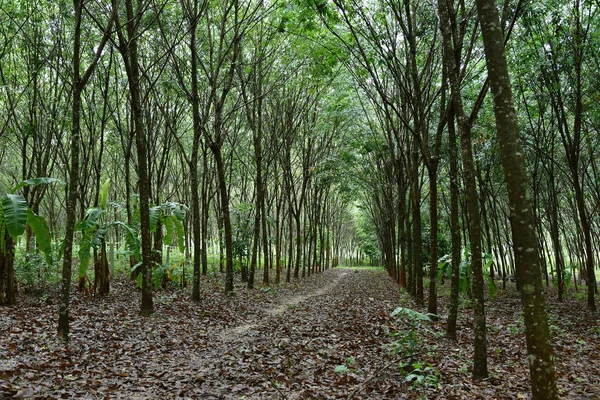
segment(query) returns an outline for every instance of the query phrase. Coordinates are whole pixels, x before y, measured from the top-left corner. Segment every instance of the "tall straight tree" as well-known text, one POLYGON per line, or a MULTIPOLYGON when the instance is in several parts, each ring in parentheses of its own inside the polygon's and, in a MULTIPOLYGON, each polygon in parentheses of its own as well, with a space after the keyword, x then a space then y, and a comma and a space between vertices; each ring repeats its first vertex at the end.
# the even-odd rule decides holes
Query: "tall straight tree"
MULTIPOLYGON (((150 196, 150 181, 148 171, 147 148, 147 142, 144 128, 141 93, 141 78, 138 54, 139 29, 145 7, 143 0, 137 0, 135 8, 132 0, 125 0, 126 23, 122 23, 117 12, 117 21, 118 49, 122 57, 127 75, 132 116, 136 142, 138 167, 140 224, 142 248, 142 298, 140 311, 142 315, 148 315, 154 312, 152 293, 153 288, 152 277, 152 265, 153 261, 152 248, 152 237, 149 206, 150 196)), ((112 9, 118 9, 120 3, 116 0, 112 0, 112 9)))
POLYGON ((481 222, 471 137, 471 122, 464 110, 460 87, 459 75, 460 71, 456 61, 456 49, 453 45, 452 41, 450 13, 447 2, 443 0, 438 0, 438 11, 440 19, 440 28, 442 35, 444 61, 450 84, 453 107, 458 123, 465 184, 467 197, 467 211, 469 222, 469 239, 471 247, 471 267, 473 276, 474 312, 474 330, 475 336, 473 362, 474 360, 473 378, 484 378, 488 376, 487 361, 486 321, 485 317, 481 247, 481 222))
POLYGON ((116 11, 114 7, 101 39, 92 60, 83 74, 81 73, 82 43, 81 39, 82 27, 82 16, 84 9, 84 0, 73 0, 74 25, 72 71, 72 124, 70 150, 71 165, 70 167, 67 200, 67 217, 65 231, 62 277, 61 298, 58 323, 58 334, 68 341, 69 335, 69 310, 71 281, 72 257, 74 230, 76 216, 77 192, 79 176, 79 153, 81 141, 81 119, 82 92, 97 65, 106 44, 110 37, 114 20, 116 16, 116 11))
MULTIPOLYGON (((205 245, 202 231, 204 220, 201 215, 200 208, 201 204, 199 195, 200 185, 198 170, 199 154, 205 120, 206 112, 201 113, 198 62, 198 47, 197 33, 198 25, 207 5, 206 1, 193 0, 189 1, 182 1, 181 5, 188 22, 189 30, 190 66, 191 84, 189 90, 184 85, 182 75, 177 68, 180 82, 192 106, 193 135, 191 156, 185 158, 190 169, 190 176, 192 204, 192 231, 194 244, 193 265, 193 280, 192 301, 200 301, 200 268, 201 258, 205 256, 205 245)), ((206 164, 206 153, 204 152, 203 164, 206 164)))
POLYGON ((535 228, 534 216, 528 186, 525 159, 519 135, 518 123, 513 101, 508 68, 506 60, 504 42, 498 11, 494 0, 476 0, 479 18, 483 37, 488 73, 494 101, 494 110, 499 141, 501 157, 508 189, 516 264, 517 271, 522 289, 521 294, 526 330, 526 334, 533 399, 546 400, 558 399, 554 364, 544 297, 538 245, 535 228))

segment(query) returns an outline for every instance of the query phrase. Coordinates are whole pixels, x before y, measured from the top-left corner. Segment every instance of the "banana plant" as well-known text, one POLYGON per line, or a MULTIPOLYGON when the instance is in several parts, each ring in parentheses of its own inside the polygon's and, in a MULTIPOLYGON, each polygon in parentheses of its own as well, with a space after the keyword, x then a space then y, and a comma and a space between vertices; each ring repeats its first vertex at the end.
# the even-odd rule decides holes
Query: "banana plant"
POLYGON ((87 210, 84 218, 75 225, 75 229, 81 232, 81 237, 78 255, 80 263, 78 271, 78 290, 85 291, 86 282, 88 282, 87 273, 91 257, 94 249, 95 272, 94 289, 100 295, 106 295, 109 291, 109 277, 110 273, 106 253, 106 245, 105 241, 106 235, 110 229, 123 229, 125 232, 126 242, 130 251, 139 259, 140 249, 140 244, 137 232, 135 229, 120 221, 113 221, 107 222, 105 219, 106 208, 110 183, 108 178, 104 183, 99 194, 99 203, 98 207, 92 207, 87 210))
MULTIPOLYGON (((80 291, 84 289, 87 278, 87 272, 92 255, 92 249, 100 253, 95 262, 96 267, 99 263, 104 267, 100 275, 107 276, 106 251, 105 239, 109 229, 123 229, 128 250, 133 255, 137 262, 132 269, 136 269, 141 263, 141 243, 138 224, 131 226, 121 221, 113 221, 107 222, 104 217, 106 212, 106 207, 110 180, 106 180, 99 194, 99 206, 90 208, 86 212, 84 219, 77 223, 75 229, 82 232, 79 253, 80 266, 78 270, 80 291)), ((155 232, 159 223, 165 226, 166 232, 162 242, 170 245, 176 236, 179 249, 184 252, 184 231, 183 220, 188 207, 174 202, 169 202, 150 208, 151 228, 155 232)), ((96 290, 101 294, 107 294, 108 290, 105 286, 108 282, 95 282, 96 290)), ((96 281, 99 274, 96 272, 96 281)))
POLYGON ((161 205, 150 208, 150 213, 151 231, 155 232, 159 224, 165 226, 166 233, 162 240, 165 245, 171 245, 175 238, 180 252, 184 252, 185 248, 185 231, 183 223, 186 214, 190 209, 186 206, 177 202, 166 202, 161 205))
MULTIPOLYGON (((183 223, 186 214, 190 209, 186 206, 177 202, 167 202, 150 208, 151 231, 155 232, 163 226, 165 227, 165 234, 162 238, 163 245, 172 245, 174 240, 176 240, 179 251, 183 253, 185 250, 185 229, 183 223)), ((172 268, 167 268, 168 273, 166 275, 164 266, 160 265, 154 265, 159 268, 153 269, 153 281, 156 289, 161 285, 170 274, 172 268)), ((141 273, 137 278, 138 285, 141 289, 141 273)))
POLYGON ((27 179, 21 182, 0 198, 0 274, 8 278, 0 282, 0 304, 14 304, 16 300, 16 291, 14 267, 14 244, 25 231, 28 223, 37 239, 39 251, 44 255, 46 263, 50 265, 53 263, 51 234, 47 222, 43 217, 36 214, 29 208, 25 199, 22 195, 15 193, 21 188, 27 186, 37 186, 42 184, 63 183, 59 179, 46 177, 27 179))

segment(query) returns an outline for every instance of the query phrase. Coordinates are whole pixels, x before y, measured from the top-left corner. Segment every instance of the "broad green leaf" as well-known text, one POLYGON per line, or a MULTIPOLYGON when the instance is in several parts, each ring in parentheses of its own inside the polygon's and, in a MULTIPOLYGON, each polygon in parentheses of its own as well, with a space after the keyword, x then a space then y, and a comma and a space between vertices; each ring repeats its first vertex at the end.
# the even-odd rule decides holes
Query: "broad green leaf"
POLYGON ((6 228, 10 235, 15 240, 24 233, 27 219, 27 204, 25 199, 22 195, 7 194, 2 197, 2 206, 6 228))
POLYGON ((487 276, 488 280, 488 292, 490 299, 493 299, 495 296, 497 291, 497 287, 493 279, 489 275, 487 276))
POLYGON ((22 181, 13 188, 11 189, 10 193, 13 194, 19 189, 22 187, 27 186, 37 186, 41 184, 45 184, 58 183, 63 184, 65 183, 61 180, 56 178, 44 177, 37 177, 39 178, 34 178, 22 181))
POLYGON ((105 209, 107 200, 110 183, 110 179, 107 179, 104 183, 100 191, 99 196, 99 204, 101 209, 105 209))
POLYGON ((164 244, 169 246, 172 244, 173 238, 173 223, 174 217, 172 216, 168 216, 164 218, 164 225, 166 229, 166 233, 164 237, 163 238, 163 242, 164 244))
POLYGON ((158 290, 160 287, 160 286, 162 279, 162 273, 160 273, 155 269, 153 269, 152 279, 153 281, 154 289, 158 290))
POLYGON ((161 207, 159 206, 154 206, 156 207, 152 207, 149 209, 150 215, 150 227, 152 232, 155 232, 157 227, 161 211, 161 207))
POLYGON ((130 272, 133 272, 134 271, 142 265, 142 262, 137 262, 134 266, 130 268, 130 272))
POLYGON ((402 307, 398 307, 392 312, 391 316, 395 316, 406 317, 412 320, 416 320, 431 321, 431 319, 428 314, 424 314, 414 310, 402 307))
POLYGON ((443 261, 438 265, 437 278, 438 280, 442 281, 443 278, 447 276, 446 271, 448 265, 448 261, 443 261))
POLYGON ((92 231, 96 229, 100 224, 100 220, 104 213, 104 210, 97 208, 91 208, 87 210, 85 218, 81 221, 76 224, 75 229, 85 231, 92 231))
POLYGON ((37 215, 29 209, 27 211, 27 220, 36 238, 39 249, 44 254, 47 265, 52 265, 52 247, 51 234, 48 226, 46 220, 42 217, 37 215))
POLYGON ((105 236, 107 232, 108 228, 103 226, 98 229, 95 233, 93 238, 92 239, 91 243, 92 247, 96 249, 100 249, 101 248, 104 241, 105 236))
POLYGON ((177 235, 178 247, 180 252, 183 253, 185 249, 185 233, 184 226, 181 220, 177 219, 174 219, 177 235))
POLYGON ((5 231, 6 229, 3 216, 2 210, 0 207, 0 250, 4 255, 5 253, 5 244, 6 244, 4 239, 5 237, 5 231))
POLYGON ((137 232, 126 224, 119 221, 117 221, 111 224, 123 228, 126 232, 125 237, 128 248, 138 262, 141 261, 141 245, 139 237, 137 232))
POLYGON ((185 217, 185 211, 182 209, 183 208, 179 206, 172 210, 174 216, 180 221, 183 221, 185 217))

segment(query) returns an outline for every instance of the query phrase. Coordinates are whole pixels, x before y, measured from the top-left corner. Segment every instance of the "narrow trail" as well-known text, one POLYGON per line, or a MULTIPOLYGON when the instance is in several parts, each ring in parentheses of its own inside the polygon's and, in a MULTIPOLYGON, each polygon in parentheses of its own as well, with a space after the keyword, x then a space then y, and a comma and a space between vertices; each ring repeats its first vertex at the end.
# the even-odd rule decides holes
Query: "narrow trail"
MULTIPOLYGON (((184 370, 193 370, 196 384, 191 390, 191 398, 214 399, 334 399, 344 398, 358 388, 360 380, 366 379, 371 364, 386 357, 390 353, 382 348, 382 342, 390 339, 388 333, 389 314, 394 307, 397 289, 382 271, 358 271, 339 269, 324 272, 319 286, 309 288, 307 292, 284 298, 264 311, 261 319, 250 324, 244 324, 208 334, 206 343, 186 360, 184 370), (340 375, 334 372, 336 366, 343 364, 349 357, 353 357, 353 373, 340 375)), ((387 397, 383 394, 377 398, 399 398, 395 396, 387 397)), ((353 398, 364 398, 358 395, 353 398)))
POLYGON ((247 332, 255 331, 260 327, 266 325, 274 317, 282 315, 287 311, 295 308, 300 304, 312 298, 325 295, 330 292, 337 286, 341 279, 345 277, 348 271, 342 270, 334 280, 325 286, 320 288, 315 291, 283 298, 279 300, 278 304, 264 310, 264 318, 253 323, 239 325, 232 328, 225 329, 218 332, 210 332, 212 337, 224 344, 238 341, 253 340, 252 337, 244 337, 247 332))

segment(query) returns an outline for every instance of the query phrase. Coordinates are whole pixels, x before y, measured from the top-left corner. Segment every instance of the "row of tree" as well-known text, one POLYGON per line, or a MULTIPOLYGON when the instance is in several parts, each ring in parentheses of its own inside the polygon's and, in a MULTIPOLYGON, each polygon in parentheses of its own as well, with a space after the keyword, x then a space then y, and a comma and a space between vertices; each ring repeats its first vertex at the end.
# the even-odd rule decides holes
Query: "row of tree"
POLYGON ((497 262, 486 262, 490 281, 500 271, 505 285, 508 273, 515 275, 522 296, 534 398, 556 398, 553 361, 544 302, 542 277, 556 282, 560 300, 565 294, 566 283, 578 273, 587 283, 588 309, 595 311, 597 239, 598 185, 598 112, 590 100, 597 95, 598 59, 596 53, 598 24, 597 7, 591 2, 552 3, 503 2, 501 8, 492 1, 438 1, 435 7, 425 3, 384 1, 374 4, 335 0, 321 3, 320 20, 343 48, 342 58, 368 101, 364 104, 372 140, 366 144, 364 158, 374 173, 364 176, 362 181, 369 190, 364 201, 375 224, 386 268, 420 303, 424 304, 424 273, 429 272, 427 311, 436 315, 439 244, 450 243, 452 279, 452 293, 447 325, 449 337, 455 337, 460 271, 463 249, 469 266, 475 322, 474 378, 487 377, 484 256, 497 262), (509 63, 512 69, 514 96, 509 78, 509 63), (441 197, 446 213, 437 209, 441 197), (439 237, 440 220, 446 233, 439 237), (565 250, 571 265, 565 264, 565 250))
MULTIPOLYGON (((598 116, 594 101, 598 96, 598 15, 594 2, 574 0, 570 3, 513 1, 438 1, 435 5, 412 1, 315 0, 258 2, 249 0, 119 1, 103 4, 86 0, 27 3, 6 0, 1 4, 0 91, 0 166, 4 191, 30 177, 56 176, 69 183, 66 187, 28 184, 20 189, 32 215, 46 215, 50 229, 64 244, 62 258, 63 286, 59 330, 67 338, 73 249, 79 247, 78 260, 94 247, 96 293, 107 293, 106 222, 122 228, 110 234, 130 247, 132 270, 142 275, 142 313, 152 313, 152 268, 162 263, 161 247, 178 242, 171 231, 182 231, 193 266, 192 300, 200 301, 200 275, 208 272, 208 244, 216 236, 226 277, 225 290, 232 291, 236 259, 248 287, 254 287, 256 272, 262 261, 264 285, 271 281, 269 265, 275 269, 275 282, 311 273, 354 257, 356 246, 370 259, 377 257, 374 235, 387 271, 423 305, 426 292, 428 312, 438 314, 437 286, 438 260, 451 259, 452 297, 448 318, 448 336, 455 337, 461 259, 468 259, 467 285, 473 297, 475 324, 474 377, 487 376, 484 269, 489 268, 489 277, 515 275, 522 293, 535 398, 556 398, 541 278, 555 282, 561 299, 570 281, 582 278, 587 284, 588 308, 595 310, 595 256, 599 238, 598 116), (103 183, 109 178, 112 201, 107 207, 103 183), (369 215, 371 224, 356 216, 369 215)), ((3 302, 15 302, 12 244, 16 232, 5 230, 4 245, 1 286, 3 302)), ((31 252, 32 230, 28 227, 25 248, 31 252)))
MULTIPOLYGON (((3 119, 2 123, 4 188, 8 188, 29 176, 58 176, 69 184, 65 186, 27 185, 22 189, 23 198, 34 213, 46 216, 50 229, 62 243, 62 297, 58 330, 68 338, 68 314, 74 252, 82 266, 79 272, 79 290, 86 285, 87 252, 94 248, 94 290, 98 296, 109 292, 106 238, 128 243, 133 273, 142 275, 142 313, 152 313, 152 267, 162 263, 161 247, 178 241, 169 232, 187 226, 185 241, 193 251, 193 300, 200 301, 200 275, 208 272, 208 246, 213 232, 218 238, 227 291, 233 291, 234 259, 238 257, 243 280, 253 287, 257 266, 264 264, 262 284, 270 284, 269 266, 275 267, 275 281, 302 276, 337 263, 354 233, 347 207, 351 198, 349 189, 342 187, 342 166, 335 161, 338 154, 352 146, 348 133, 352 115, 348 92, 336 78, 336 59, 323 49, 315 50, 307 38, 317 39, 314 29, 305 29, 307 37, 299 37, 302 9, 287 10, 283 4, 254 2, 113 2, 109 5, 77 0, 71 5, 64 2, 3 2, 1 67, 3 119), (107 203, 108 190, 115 201, 107 203)), ((3 303, 16 302, 13 241, 21 234, 3 233, 11 261, 3 264, 3 303)), ((32 252, 32 232, 28 224, 25 249, 32 252)))

